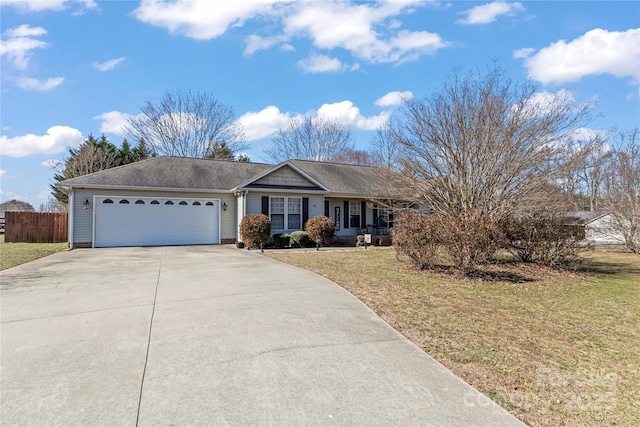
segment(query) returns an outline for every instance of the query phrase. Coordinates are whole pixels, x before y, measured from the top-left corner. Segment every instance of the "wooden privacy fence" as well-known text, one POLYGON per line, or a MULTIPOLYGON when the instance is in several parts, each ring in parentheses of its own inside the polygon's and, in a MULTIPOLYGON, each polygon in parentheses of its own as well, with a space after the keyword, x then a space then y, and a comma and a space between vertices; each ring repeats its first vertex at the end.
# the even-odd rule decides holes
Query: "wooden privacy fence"
POLYGON ((9 242, 16 243, 20 242, 39 243, 58 243, 67 241, 68 221, 68 213, 47 213, 25 212, 10 212, 5 212, 5 242, 9 242))

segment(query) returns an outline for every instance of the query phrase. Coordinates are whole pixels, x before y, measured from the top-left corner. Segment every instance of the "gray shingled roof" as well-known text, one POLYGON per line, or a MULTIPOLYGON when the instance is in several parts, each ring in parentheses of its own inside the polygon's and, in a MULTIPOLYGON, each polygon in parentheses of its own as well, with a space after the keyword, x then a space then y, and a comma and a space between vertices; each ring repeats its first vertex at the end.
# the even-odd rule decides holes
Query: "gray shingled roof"
POLYGON ((269 164, 175 157, 156 157, 83 176, 63 181, 59 184, 66 186, 86 186, 143 187, 198 189, 229 190, 241 183, 267 170, 274 166, 269 164))
MULTIPOLYGON (((268 164, 175 157, 157 157, 75 178, 60 182, 61 186, 88 187, 135 187, 213 190, 230 190, 276 166, 268 164)), ((371 195, 384 186, 384 177, 380 168, 298 160, 291 160, 290 163, 327 188, 330 192, 340 194, 371 195)))
POLYGON ((298 160, 292 160, 289 162, 300 169, 334 193, 343 194, 368 195, 376 194, 380 193, 385 186, 385 178, 382 169, 375 167, 351 165, 321 162, 298 160))
POLYGON ((584 225, 596 220, 608 214, 608 212, 598 211, 571 211, 573 212, 568 212, 564 215, 564 219, 565 225, 584 225))

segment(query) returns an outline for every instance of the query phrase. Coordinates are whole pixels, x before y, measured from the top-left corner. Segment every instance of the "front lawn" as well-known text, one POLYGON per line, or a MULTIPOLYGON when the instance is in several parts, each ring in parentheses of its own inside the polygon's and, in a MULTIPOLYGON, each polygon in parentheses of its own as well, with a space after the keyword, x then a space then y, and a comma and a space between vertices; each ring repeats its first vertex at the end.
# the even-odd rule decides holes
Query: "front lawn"
POLYGON ((533 425, 640 425, 640 257, 631 254, 598 251, 585 254, 585 263, 578 272, 561 272, 529 265, 504 265, 494 277, 504 277, 512 281, 461 280, 446 273, 419 272, 397 262, 394 249, 374 247, 367 250, 267 253, 270 257, 311 270, 339 284, 360 299, 392 326, 451 370, 526 423, 533 425))
POLYGON ((28 262, 63 250, 67 248, 67 243, 5 243, 4 238, 4 233, 0 237, 0 270, 4 270, 28 262))

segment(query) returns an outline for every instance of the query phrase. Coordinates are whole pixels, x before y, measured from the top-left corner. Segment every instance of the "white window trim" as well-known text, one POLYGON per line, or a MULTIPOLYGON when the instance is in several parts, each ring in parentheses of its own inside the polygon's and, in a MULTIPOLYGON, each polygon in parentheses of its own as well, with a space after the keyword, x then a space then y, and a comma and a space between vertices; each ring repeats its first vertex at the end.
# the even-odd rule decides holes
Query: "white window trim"
MULTIPOLYGON (((271 230, 289 230, 289 203, 289 199, 295 199, 299 200, 300 212, 300 222, 302 227, 303 215, 303 206, 302 197, 277 196, 269 196, 269 218, 271 222, 272 209, 271 211, 272 205, 272 199, 276 198, 277 199, 284 199, 284 228, 280 229, 278 228, 274 228, 271 230)), ((298 228, 295 229, 298 230, 298 228)))

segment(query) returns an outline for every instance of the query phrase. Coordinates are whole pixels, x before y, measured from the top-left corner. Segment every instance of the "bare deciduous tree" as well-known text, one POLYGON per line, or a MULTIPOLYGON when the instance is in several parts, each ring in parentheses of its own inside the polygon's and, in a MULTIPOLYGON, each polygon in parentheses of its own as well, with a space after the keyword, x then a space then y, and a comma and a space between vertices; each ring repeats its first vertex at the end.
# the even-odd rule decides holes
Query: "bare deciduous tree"
POLYGON ((49 197, 45 203, 41 203, 38 212, 54 213, 67 212, 69 208, 64 204, 59 201, 54 197, 49 197))
POLYGON ((398 170, 399 166, 398 161, 399 161, 400 147, 393 135, 393 129, 388 120, 383 125, 377 129, 371 141, 370 148, 371 157, 372 157, 376 165, 392 170, 398 170))
POLYGON ((640 129, 636 128, 628 132, 619 134, 610 159, 608 173, 605 179, 605 188, 603 202, 603 208, 610 212, 612 219, 608 224, 613 234, 621 238, 621 243, 633 252, 640 253, 640 129))
POLYGON ((246 147, 246 138, 241 127, 237 122, 235 111, 230 107, 220 102, 213 96, 205 92, 177 91, 173 92, 167 91, 157 104, 149 100, 141 109, 142 114, 130 118, 125 128, 127 135, 136 141, 145 140, 154 155, 163 155, 184 157, 211 158, 222 152, 218 147, 225 146, 234 154, 246 147))
POLYGON ((421 100, 409 100, 404 104, 403 117, 397 122, 393 134, 402 151, 400 158, 401 174, 409 196, 417 195, 415 202, 428 203, 432 211, 454 213, 475 211, 498 218, 518 210, 527 201, 535 202, 534 194, 541 191, 549 182, 560 177, 573 158, 567 158, 565 147, 570 132, 584 124, 589 117, 590 105, 575 105, 569 93, 561 92, 556 95, 538 93, 532 83, 510 81, 498 67, 492 67, 486 75, 471 73, 465 76, 455 73, 433 95, 421 100))
POLYGON ((569 157, 578 154, 577 162, 573 162, 572 167, 567 169, 565 174, 559 181, 562 187, 574 200, 574 210, 583 210, 598 211, 601 197, 601 189, 605 175, 606 168, 611 155, 611 150, 605 140, 605 136, 598 133, 585 139, 575 139, 573 143, 567 146, 569 157))
POLYGON ((599 201, 601 197, 600 190, 604 179, 605 169, 611 154, 608 146, 602 138, 598 136, 594 140, 590 141, 588 149, 589 153, 585 158, 579 171, 579 177, 584 185, 589 201, 589 209, 592 211, 597 211, 599 201))
POLYGON ((273 146, 265 152, 273 162, 280 162, 290 159, 321 161, 339 161, 340 157, 353 148, 353 137, 351 132, 338 122, 318 117, 314 118, 307 116, 302 119, 298 118, 291 120, 288 129, 280 129, 277 135, 272 138, 273 146))
POLYGON ((366 166, 372 166, 377 165, 372 156, 369 152, 363 150, 351 149, 346 149, 337 155, 333 160, 334 162, 338 163, 355 165, 366 166))

